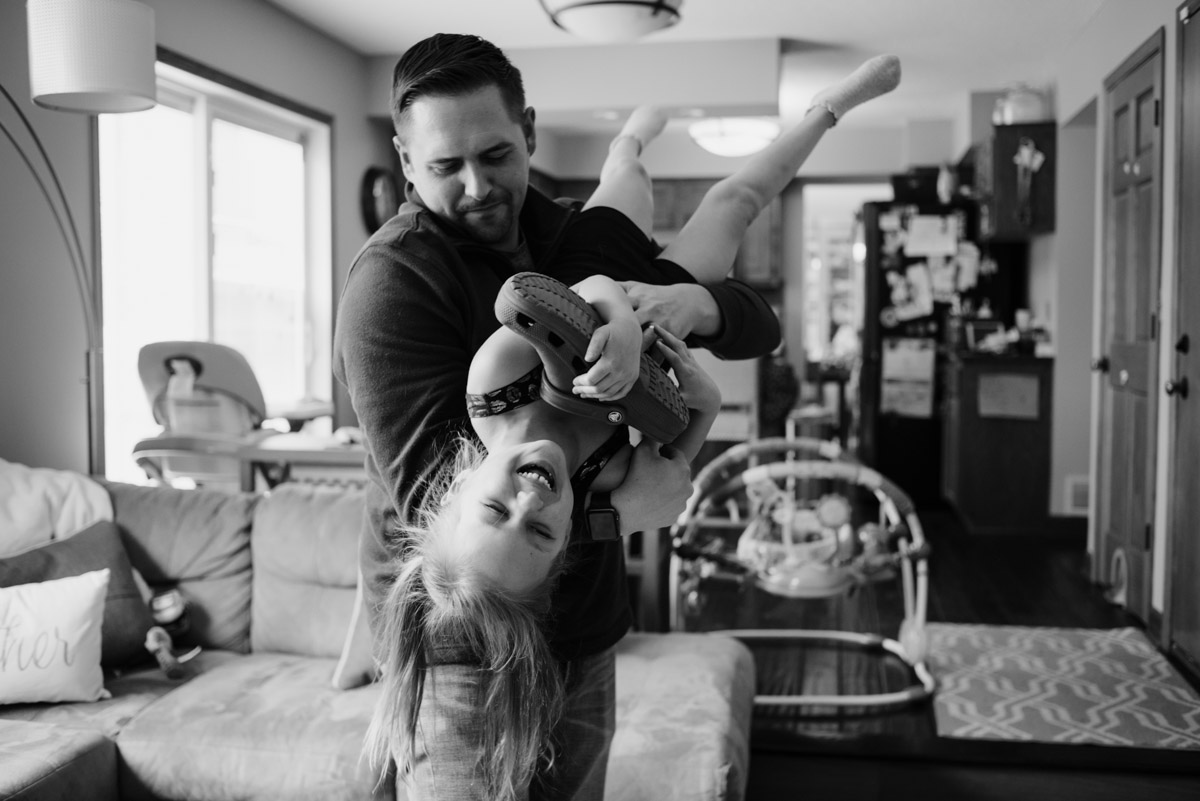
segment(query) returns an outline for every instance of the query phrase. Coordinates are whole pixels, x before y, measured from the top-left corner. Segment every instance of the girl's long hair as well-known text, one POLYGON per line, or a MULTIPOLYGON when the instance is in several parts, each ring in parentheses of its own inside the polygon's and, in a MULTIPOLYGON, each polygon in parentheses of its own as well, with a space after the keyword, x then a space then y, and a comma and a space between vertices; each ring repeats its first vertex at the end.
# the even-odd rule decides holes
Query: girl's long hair
POLYGON ((378 615, 382 630, 375 634, 382 677, 382 693, 367 733, 366 750, 372 766, 382 770, 391 756, 401 776, 411 775, 416 763, 416 734, 430 656, 435 645, 447 644, 468 649, 477 666, 479 738, 477 745, 481 779, 489 798, 512 801, 529 785, 539 767, 546 772, 553 766, 554 752, 550 734, 562 711, 564 691, 561 669, 549 646, 543 627, 549 612, 549 597, 558 571, 532 597, 519 597, 484 581, 461 552, 448 544, 461 511, 451 487, 455 475, 475 468, 483 458, 480 448, 468 440, 461 441, 450 469, 441 471, 427 492, 414 524, 400 531, 406 546, 397 563, 397 576, 378 615))

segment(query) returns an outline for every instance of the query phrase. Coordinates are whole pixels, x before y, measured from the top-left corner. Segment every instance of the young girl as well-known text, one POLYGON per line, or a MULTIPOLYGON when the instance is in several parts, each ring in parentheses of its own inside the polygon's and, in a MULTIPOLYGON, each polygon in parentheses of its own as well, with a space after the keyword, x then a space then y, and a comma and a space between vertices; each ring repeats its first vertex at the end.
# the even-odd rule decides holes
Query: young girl
MULTIPOLYGON (((476 683, 479 701, 471 755, 487 798, 514 799, 523 796, 534 780, 556 782, 555 764, 571 766, 579 754, 555 750, 567 683, 543 633, 555 578, 590 547, 578 514, 584 494, 609 492, 622 482, 633 455, 625 423, 660 441, 669 440, 690 459, 702 445, 719 407, 720 394, 680 340, 665 330, 651 330, 652 350, 674 372, 679 387, 666 387, 658 364, 642 355, 644 338, 628 299, 615 279, 631 278, 648 283, 719 280, 728 271, 746 229, 767 203, 787 186, 824 132, 855 105, 895 88, 899 79, 899 61, 888 55, 871 60, 842 82, 818 95, 803 121, 713 187, 675 240, 659 255, 649 238, 653 209, 650 181, 639 160, 642 148, 663 130, 665 118, 653 109, 637 109, 611 144, 598 187, 574 221, 556 257, 556 277, 573 282, 578 298, 551 278, 522 273, 510 280, 497 302, 498 317, 505 323, 474 356, 468 379, 468 406, 474 430, 487 452, 462 442, 456 465, 425 495, 430 501, 411 530, 381 616, 380 648, 384 688, 368 737, 368 747, 377 765, 392 756, 403 774, 424 770, 432 732, 452 721, 422 703, 429 666, 466 663, 473 667, 451 680, 476 683)), ((600 755, 598 768, 579 781, 602 782, 610 732, 591 745, 600 755)), ((555 784, 555 791, 569 798, 574 789, 555 784)))

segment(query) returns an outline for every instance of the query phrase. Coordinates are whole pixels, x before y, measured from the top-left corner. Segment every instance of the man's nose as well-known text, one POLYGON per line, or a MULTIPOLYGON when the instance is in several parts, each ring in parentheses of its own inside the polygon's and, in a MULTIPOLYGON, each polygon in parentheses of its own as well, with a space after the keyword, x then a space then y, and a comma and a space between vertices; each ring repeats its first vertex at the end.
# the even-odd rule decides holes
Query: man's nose
POLYGON ((477 199, 484 199, 489 194, 491 182, 484 168, 479 165, 465 165, 463 172, 463 181, 464 191, 467 196, 477 199))
POLYGON ((535 512, 540 510, 544 507, 544 503, 538 494, 532 491, 524 490, 519 492, 517 497, 518 507, 525 512, 535 512))

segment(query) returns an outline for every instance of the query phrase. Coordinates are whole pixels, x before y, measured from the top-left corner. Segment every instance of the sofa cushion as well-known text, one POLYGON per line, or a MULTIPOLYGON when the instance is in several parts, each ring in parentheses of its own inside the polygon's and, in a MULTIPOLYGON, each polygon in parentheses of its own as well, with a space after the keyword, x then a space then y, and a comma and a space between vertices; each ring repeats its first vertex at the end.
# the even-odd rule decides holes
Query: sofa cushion
POLYGON ((321 657, 339 657, 353 617, 358 566, 358 540, 365 501, 361 492, 294 483, 280 485, 265 496, 255 510, 251 541, 254 567, 251 636, 251 649, 321 657))
POLYGON ((0 556, 6 556, 45 544, 53 540, 67 538, 97 522, 112 519, 113 513, 110 498, 101 484, 78 472, 45 468, 34 468, 0 458, 0 556))
POLYGON ((63 730, 51 725, 0 720, 0 797, 12 801, 60 801, 64 799, 88 799, 96 801, 115 801, 118 797, 117 758, 115 743, 96 732, 63 730))
POLYGON ((190 628, 175 644, 245 652, 249 650, 251 583, 250 525, 257 496, 249 494, 137 486, 106 481, 113 503, 115 520, 125 534, 125 546, 132 564, 155 590, 178 587, 189 603, 190 628))
POLYGON ((350 691, 337 691, 328 684, 334 660, 256 652, 226 664, 182 686, 161 703, 151 705, 126 726, 117 738, 122 758, 122 794, 128 797, 212 801, 239 799, 277 799, 325 801, 394 797, 392 782, 378 783, 360 758, 366 728, 378 697, 378 684, 350 691))
POLYGON ((184 675, 178 679, 169 679, 158 666, 136 669, 107 679, 105 687, 112 697, 89 703, 59 703, 55 704, 31 703, 0 706, 0 720, 37 722, 43 724, 53 724, 62 728, 92 730, 114 739, 124 726, 145 708, 190 680, 231 660, 241 659, 245 656, 226 651, 206 650, 183 665, 184 675))
POLYGON ((93 701, 105 696, 101 667, 101 630, 105 595, 110 572, 105 568, 78 575, 0 589, 0 704, 27 702, 93 701))
POLYGON ((150 655, 144 646, 146 632, 153 624, 153 619, 137 585, 118 529, 113 522, 99 522, 73 536, 0 560, 0 588, 76 575, 108 567, 110 574, 103 610, 101 663, 106 668, 112 669, 146 661, 150 655))
POLYGON ((739 641, 719 635, 691 633, 629 634, 618 644, 616 668, 617 728, 612 745, 606 779, 606 798, 630 801, 741 799, 744 795, 749 765, 749 733, 753 704, 755 672, 751 651, 739 641))

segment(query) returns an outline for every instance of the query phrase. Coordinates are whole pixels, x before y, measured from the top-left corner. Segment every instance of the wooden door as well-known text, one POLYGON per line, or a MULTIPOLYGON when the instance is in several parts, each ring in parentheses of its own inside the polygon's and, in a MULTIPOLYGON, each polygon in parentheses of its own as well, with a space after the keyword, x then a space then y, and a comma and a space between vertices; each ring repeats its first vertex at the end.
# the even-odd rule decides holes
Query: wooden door
POLYGON ((1154 511, 1157 362, 1157 336, 1160 247, 1161 161, 1160 98, 1161 94, 1163 35, 1161 29, 1106 80, 1107 107, 1105 172, 1102 331, 1106 350, 1098 366, 1108 369, 1101 402, 1100 440, 1099 533, 1096 567, 1099 579, 1118 588, 1128 609, 1143 620, 1149 619, 1152 528, 1154 511))
POLYGON ((1176 304, 1177 333, 1174 345, 1174 368, 1165 388, 1173 398, 1174 427, 1173 476, 1168 515, 1168 605, 1166 616, 1167 636, 1173 651, 1200 676, 1200 489, 1200 376, 1200 230, 1195 223, 1200 217, 1200 0, 1192 0, 1182 10, 1177 24, 1180 44, 1179 67, 1180 105, 1178 241, 1176 304))

